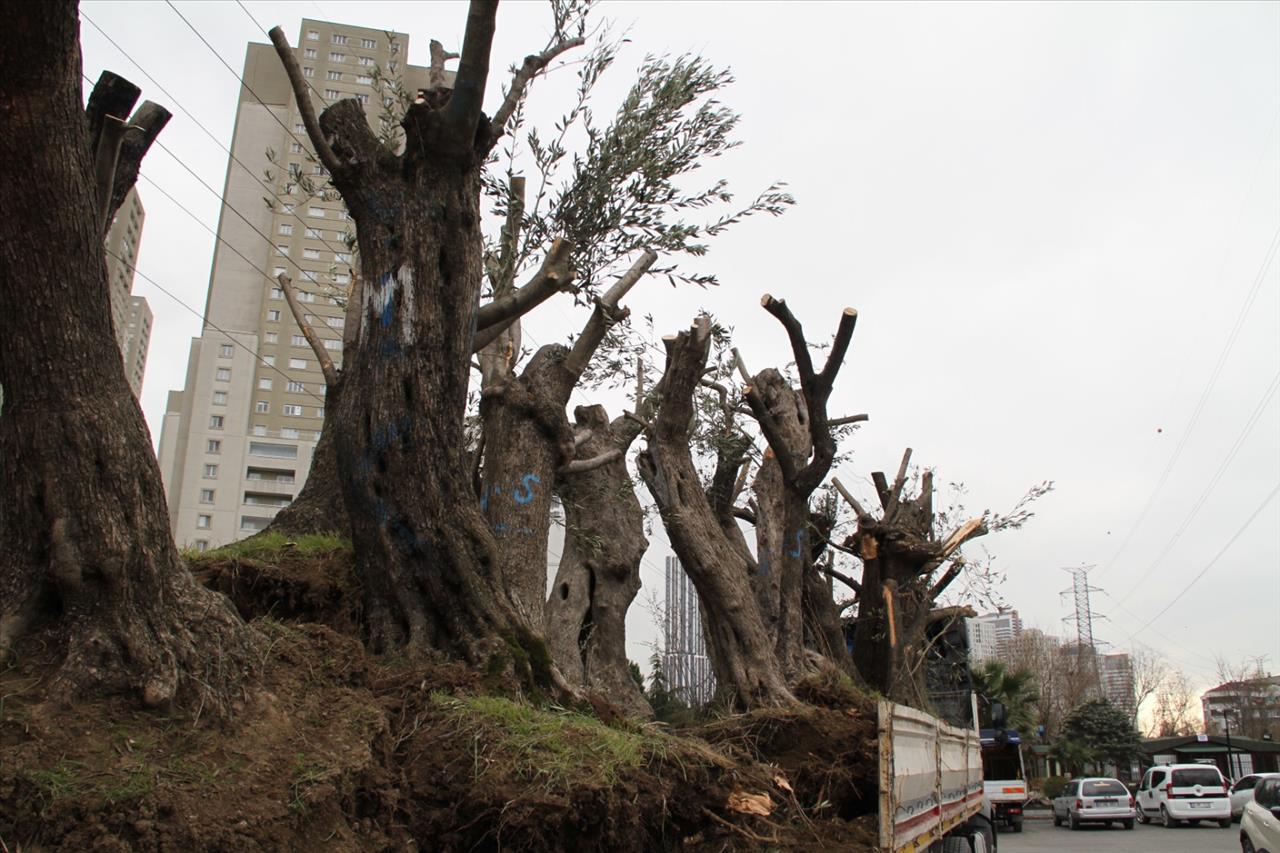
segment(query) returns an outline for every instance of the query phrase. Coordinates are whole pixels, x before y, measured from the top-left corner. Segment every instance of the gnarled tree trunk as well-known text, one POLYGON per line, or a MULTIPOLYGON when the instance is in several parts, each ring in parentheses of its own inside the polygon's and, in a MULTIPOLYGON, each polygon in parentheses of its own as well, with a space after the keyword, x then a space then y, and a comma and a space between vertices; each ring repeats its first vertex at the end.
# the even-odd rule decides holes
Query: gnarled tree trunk
POLYGON ((644 514, 627 469, 624 453, 640 431, 636 421, 620 417, 611 424, 602 406, 576 407, 575 420, 580 433, 587 437, 577 445, 576 460, 585 462, 617 453, 611 461, 582 472, 565 474, 557 480, 557 491, 564 507, 566 532, 563 554, 545 607, 548 642, 554 658, 567 678, 604 695, 632 715, 650 717, 653 712, 630 673, 626 649, 626 614, 641 586, 640 567, 648 542, 644 534, 644 514))
MULTIPOLYGON (((62 1, 37 4, 5 3, 4 51, 0 51, 0 101, 5 119, 0 141, 0 194, 8 220, 25 222, 0 234, 0 381, 5 396, 0 417, 0 490, 4 495, 0 541, 0 660, 29 633, 42 629, 64 656, 48 691, 61 701, 92 693, 127 693, 151 707, 174 702, 220 711, 251 667, 253 636, 224 597, 195 584, 172 540, 160 475, 140 408, 130 391, 112 331, 102 234, 137 173, 137 164, 158 129, 153 118, 110 144, 129 159, 119 164, 102 148, 112 124, 121 131, 138 90, 104 78, 114 89, 132 88, 132 96, 91 98, 88 120, 82 107, 76 3, 62 1)), ((145 104, 136 117, 162 113, 145 104)))

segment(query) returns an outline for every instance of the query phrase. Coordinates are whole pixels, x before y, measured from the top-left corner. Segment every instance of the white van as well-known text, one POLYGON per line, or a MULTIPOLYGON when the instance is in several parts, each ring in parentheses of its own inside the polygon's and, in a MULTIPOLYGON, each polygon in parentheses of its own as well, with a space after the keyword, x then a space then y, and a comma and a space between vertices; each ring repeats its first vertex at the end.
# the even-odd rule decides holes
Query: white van
POLYGON ((1227 782, 1216 767, 1200 764, 1176 764, 1152 767, 1144 776, 1135 795, 1139 821, 1146 823, 1158 818, 1167 827, 1175 827, 1186 821, 1196 826, 1201 820, 1217 821, 1222 828, 1231 828, 1231 807, 1227 782))

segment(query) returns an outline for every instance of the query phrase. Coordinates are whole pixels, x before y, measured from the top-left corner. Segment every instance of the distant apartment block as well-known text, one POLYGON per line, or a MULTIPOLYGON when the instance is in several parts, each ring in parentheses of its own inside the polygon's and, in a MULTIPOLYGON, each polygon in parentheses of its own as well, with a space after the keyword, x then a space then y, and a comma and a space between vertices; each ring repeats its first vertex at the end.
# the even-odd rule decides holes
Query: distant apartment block
MULTIPOLYGON (((336 365, 341 364, 345 298, 354 274, 348 213, 336 194, 311 194, 296 185, 301 181, 324 185, 324 172, 314 158, 283 67, 270 44, 248 44, 226 178, 202 334, 192 340, 184 389, 170 392, 162 426, 159 457, 176 542, 200 550, 220 546, 260 531, 295 497, 305 481, 324 417, 325 385, 315 356, 294 320, 274 276, 284 272, 293 280, 308 323, 315 329, 336 365), (276 203, 269 207, 262 200, 274 194, 276 203), (264 191, 263 182, 274 182, 273 192, 264 191)), ((374 128, 393 95, 378 78, 399 78, 410 91, 426 85, 427 69, 407 65, 408 35, 304 19, 295 51, 317 112, 339 99, 359 99, 374 128)))
POLYGON ((972 618, 966 620, 971 662, 982 663, 1007 657, 1012 643, 1022 632, 1022 624, 1018 612, 1012 609, 1002 608, 997 612, 972 618))
POLYGON ((1227 713, 1232 735, 1258 739, 1280 739, 1280 676, 1265 674, 1254 678, 1223 683, 1202 694, 1202 709, 1207 732, 1216 735, 1225 734, 1226 728, 1223 712, 1227 713))
POLYGON ((1097 658, 1101 695, 1114 706, 1122 710, 1132 718, 1136 712, 1133 671, 1130 656, 1126 653, 1101 654, 1097 658))
POLYGON ((128 381, 135 397, 140 396, 145 370, 153 317, 146 298, 131 295, 145 213, 135 188, 126 195, 107 234, 105 243, 112 322, 128 381))

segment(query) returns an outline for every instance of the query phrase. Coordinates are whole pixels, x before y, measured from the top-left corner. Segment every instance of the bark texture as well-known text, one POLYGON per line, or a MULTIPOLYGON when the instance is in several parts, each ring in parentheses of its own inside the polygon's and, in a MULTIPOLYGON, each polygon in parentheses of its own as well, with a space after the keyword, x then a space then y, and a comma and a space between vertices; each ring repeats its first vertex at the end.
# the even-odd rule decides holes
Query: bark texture
POLYGON ((652 710, 630 673, 626 651, 626 614, 641 586, 640 567, 648 542, 644 534, 644 515, 626 466, 625 453, 640 431, 637 422, 623 417, 610 422, 602 406, 576 407, 575 423, 584 440, 577 444, 576 459, 583 463, 609 454, 611 461, 585 471, 560 476, 556 488, 564 509, 566 533, 563 554, 545 607, 547 635, 552 654, 566 678, 601 694, 633 716, 652 717, 652 710))
MULTIPOLYGON (((42 4, 4 3, 4 49, 0 54, 0 102, 5 130, 0 136, 0 192, 5 220, 25 224, 0 235, 0 381, 5 396, 0 419, 0 490, 5 496, 0 528, 0 659, 32 631, 43 630, 63 656, 48 689, 53 698, 67 701, 92 693, 127 693, 151 707, 179 703, 218 712, 251 668, 253 637, 225 598, 198 585, 184 566, 171 537, 160 475, 141 411, 128 386, 111 326, 101 201, 90 124, 95 111, 112 102, 101 122, 127 115, 133 99, 98 98, 88 117, 82 107, 76 4, 62 0, 42 4)), ((114 175, 137 175, 137 162, 123 162, 114 175)), ((140 160, 145 145, 124 156, 140 160)), ((112 216, 119 202, 108 201, 104 208, 112 216)), ((120 188, 115 179, 105 184, 113 194, 120 188)))
POLYGON ((689 431, 694 412, 692 397, 706 366, 710 342, 710 320, 702 315, 689 330, 669 341, 665 388, 660 411, 646 431, 647 443, 638 460, 640 473, 657 504, 675 551, 698 592, 718 688, 725 703, 733 707, 788 706, 797 702, 788 687, 784 671, 773 653, 773 643, 749 580, 750 563, 726 535, 702 485, 690 454, 689 431))

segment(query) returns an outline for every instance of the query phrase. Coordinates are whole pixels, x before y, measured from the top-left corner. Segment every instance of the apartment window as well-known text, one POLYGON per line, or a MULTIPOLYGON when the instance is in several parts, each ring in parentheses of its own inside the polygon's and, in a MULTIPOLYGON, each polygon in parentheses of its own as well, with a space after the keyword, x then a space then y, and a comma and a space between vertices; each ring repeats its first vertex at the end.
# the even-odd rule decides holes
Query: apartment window
POLYGON ((267 320, 270 322, 279 322, 281 313, 278 309, 270 309, 267 313, 267 320))
POLYGON ((202 488, 199 492, 199 502, 205 504, 210 504, 214 503, 215 495, 215 490, 210 488, 202 488))
POLYGON ((362 66, 372 66, 374 62, 372 58, 365 56, 359 56, 357 60, 358 64, 362 66))
POLYGON ((224 419, 222 415, 210 415, 209 428, 219 430, 223 429, 224 419))
POLYGON ((204 514, 197 515, 196 527, 199 529, 209 529, 211 525, 211 516, 204 514))
POLYGON ((265 400, 256 401, 255 408, 255 412, 266 414, 270 412, 270 403, 265 400))
POLYGON ((298 298, 300 302, 304 302, 311 303, 315 302, 315 293, 308 291, 298 291, 298 298))
POLYGON ((366 49, 376 49, 376 40, 367 38, 361 38, 361 46, 366 49))
POLYGON ((287 389, 289 392, 300 393, 304 392, 305 388, 302 382, 290 380, 287 384, 287 389))
POLYGON ((307 360, 303 358, 289 358, 289 367, 292 369, 307 369, 307 360))
POLYGON ((317 282, 317 273, 314 271, 309 271, 303 270, 300 277, 305 281, 313 283, 317 282))
POLYGON ((335 33, 332 36, 331 42, 334 44, 343 45, 347 44, 349 38, 345 35, 335 33))
POLYGON ((348 284, 350 281, 350 275, 343 273, 339 273, 334 275, 335 283, 342 284, 348 284))
POLYGON ((308 208, 308 215, 312 217, 322 218, 325 217, 326 213, 325 209, 313 206, 308 208))
POLYGON ((356 95, 356 96, 362 104, 367 104, 369 100, 369 94, 362 93, 356 95))
POLYGON ((306 259, 316 260, 320 258, 320 252, 316 249, 304 249, 303 256, 306 259))
POLYGON ((318 418, 324 418, 324 407, 316 407, 315 412, 315 416, 318 418))
POLYGON ((340 97, 340 93, 338 90, 330 89, 325 89, 324 94, 325 98, 329 100, 335 100, 340 97))
POLYGON ((194 549, 198 552, 205 552, 207 549, 209 544, 207 540, 194 540, 194 549))
POLYGON ((329 61, 339 63, 344 63, 346 60, 346 54, 339 52, 331 52, 329 55, 329 61))
POLYGON ((289 223, 281 223, 278 228, 278 234, 285 236, 289 236, 293 234, 293 226, 289 223))
POLYGON ((400 47, 400 43, 393 40, 389 45, 389 50, 392 55, 398 54, 400 47))
MULTIPOLYGON (((302 154, 302 146, 300 142, 290 143, 290 150, 292 154, 302 154)), ((286 213, 292 213, 294 208, 293 204, 286 204, 284 207, 286 213)))
POLYGON ((207 442, 206 452, 212 454, 219 454, 221 447, 221 441, 216 439, 208 439, 207 442))
POLYGON ((318 54, 317 50, 313 48, 305 48, 304 51, 304 58, 309 59, 313 59, 317 58, 318 54))
POLYGON ((230 368, 217 368, 215 375, 216 381, 230 381, 231 377, 231 372, 230 368))
POLYGON ((273 382, 272 378, 259 378, 258 387, 261 390, 271 390, 273 382))
POLYGON ((297 459, 297 446, 271 443, 255 442, 250 442, 249 449, 250 455, 284 459, 297 459))
POLYGON ((303 409, 301 405, 285 404, 282 409, 283 414, 287 416, 301 416, 303 413, 303 409))
POLYGON ((227 401, 227 393, 223 391, 215 391, 213 395, 213 399, 212 401, 214 405, 226 405, 227 401))
POLYGON ((393 73, 397 71, 398 63, 395 61, 388 61, 388 67, 389 71, 393 73))
POLYGON ((252 428, 252 434, 256 436, 267 436, 267 426, 259 424, 255 424, 252 428))
POLYGON ((265 365, 269 366, 273 366, 276 364, 276 360, 275 356, 271 355, 262 356, 262 360, 265 365))
POLYGON ((304 314, 304 321, 310 325, 314 325, 317 319, 314 315, 310 314, 304 314))
POLYGON ((219 355, 223 358, 232 358, 234 351, 234 347, 230 344, 220 344, 219 355))
POLYGON ((294 133, 305 133, 305 125, 302 123, 295 123, 294 133))
POLYGON ((307 346, 306 341, 304 335, 292 335, 291 340, 291 345, 296 347, 307 346))
POLYGON ((315 41, 319 39, 320 35, 318 31, 312 30, 307 31, 307 39, 315 41))
MULTIPOLYGON (((347 210, 338 210, 334 212, 336 216, 339 220, 346 220, 349 218, 347 210)), ((342 239, 340 234, 338 239, 342 239)))
POLYGON ((326 324, 331 327, 337 329, 342 329, 345 325, 345 319, 342 317, 326 317, 326 324))
POLYGON ((333 70, 327 72, 327 79, 331 81, 341 81, 342 77, 342 73, 339 71, 331 71, 333 70))
MULTIPOLYGON (((272 287, 270 295, 272 299, 284 299, 283 289, 279 287, 272 287)), ((281 267, 276 267, 275 270, 277 276, 284 273, 285 269, 281 267)))
POLYGON ((328 350, 341 350, 342 346, 342 341, 330 339, 324 339, 323 344, 324 348, 328 350))
POLYGON ((277 244, 276 249, 277 254, 281 256, 288 256, 289 252, 289 246, 277 244))
POLYGON ((289 438, 296 439, 300 437, 299 430, 295 428, 285 427, 280 430, 281 438, 289 438))
POLYGON ((310 78, 314 77, 315 68, 308 66, 303 66, 303 73, 304 77, 310 78))
POLYGON ((264 336, 265 343, 270 344, 274 344, 278 343, 278 334, 275 332, 267 332, 264 336))
POLYGON ((203 470, 203 478, 216 479, 218 475, 218 464, 205 464, 203 470))
POLYGON ((358 84, 363 85, 372 85, 372 80, 371 76, 365 75, 357 75, 356 80, 358 84))
POLYGON ((383 98, 383 106, 386 108, 390 108, 394 103, 394 97, 388 96, 383 98))

